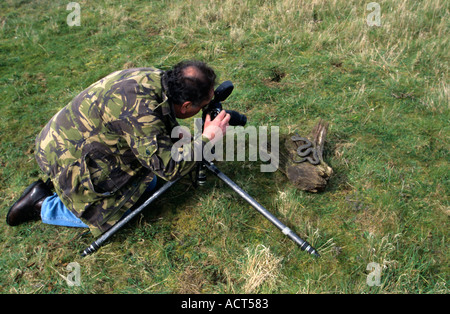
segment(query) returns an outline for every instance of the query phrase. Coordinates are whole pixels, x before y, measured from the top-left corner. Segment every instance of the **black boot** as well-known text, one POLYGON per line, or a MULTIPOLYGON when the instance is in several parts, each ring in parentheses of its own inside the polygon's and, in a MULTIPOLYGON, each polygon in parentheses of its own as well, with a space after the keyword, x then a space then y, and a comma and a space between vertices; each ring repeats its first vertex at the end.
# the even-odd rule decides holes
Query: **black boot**
POLYGON ((19 200, 15 202, 8 212, 6 219, 7 224, 11 226, 16 226, 23 223, 28 221, 39 220, 40 218, 41 206, 46 197, 53 195, 51 190, 48 185, 41 180, 38 180, 30 185, 23 193, 19 199, 19 200))

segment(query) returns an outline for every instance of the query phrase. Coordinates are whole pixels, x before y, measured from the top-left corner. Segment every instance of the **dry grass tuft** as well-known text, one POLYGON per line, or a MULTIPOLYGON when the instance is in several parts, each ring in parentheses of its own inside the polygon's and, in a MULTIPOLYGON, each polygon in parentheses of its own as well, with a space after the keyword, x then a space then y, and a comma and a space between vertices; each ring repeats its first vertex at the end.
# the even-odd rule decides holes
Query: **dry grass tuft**
POLYGON ((203 272, 202 271, 191 266, 185 268, 184 272, 180 273, 178 278, 179 282, 177 293, 184 294, 198 294, 202 293, 202 287, 207 281, 203 272))
POLYGON ((243 289, 243 293, 253 293, 258 292, 259 288, 264 284, 268 285, 270 289, 274 287, 280 276, 281 264, 282 258, 277 257, 271 253, 269 248, 263 245, 259 245, 254 248, 246 248, 247 258, 243 267, 243 275, 245 282, 243 289))

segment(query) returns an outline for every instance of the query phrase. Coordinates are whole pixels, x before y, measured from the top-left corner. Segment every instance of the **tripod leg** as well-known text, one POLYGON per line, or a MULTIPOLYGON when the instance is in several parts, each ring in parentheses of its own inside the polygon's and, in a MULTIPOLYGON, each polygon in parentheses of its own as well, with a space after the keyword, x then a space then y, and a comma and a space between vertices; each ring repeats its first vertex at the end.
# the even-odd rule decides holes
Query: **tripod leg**
POLYGON ((228 185, 266 218, 271 222, 293 241, 299 245, 301 249, 313 255, 320 257, 319 253, 307 242, 303 240, 290 229, 286 226, 267 210, 235 183, 223 173, 212 163, 207 161, 203 161, 207 168, 211 171, 228 185))
POLYGON ((88 255, 94 252, 108 239, 114 234, 123 226, 127 223, 138 214, 152 202, 156 199, 174 184, 180 179, 175 179, 177 180, 167 182, 159 189, 148 199, 140 206, 129 214, 126 217, 119 221, 101 236, 82 252, 81 254, 83 257, 88 255))

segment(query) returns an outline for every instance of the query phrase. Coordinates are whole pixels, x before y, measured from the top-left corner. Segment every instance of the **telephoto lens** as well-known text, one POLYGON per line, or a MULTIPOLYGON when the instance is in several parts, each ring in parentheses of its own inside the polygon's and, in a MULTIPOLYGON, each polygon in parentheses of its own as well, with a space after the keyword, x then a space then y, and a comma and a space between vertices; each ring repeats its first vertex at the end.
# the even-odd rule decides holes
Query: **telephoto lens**
POLYGON ((239 113, 239 112, 231 110, 225 110, 231 117, 229 123, 232 126, 245 126, 247 122, 247 117, 244 115, 239 113))

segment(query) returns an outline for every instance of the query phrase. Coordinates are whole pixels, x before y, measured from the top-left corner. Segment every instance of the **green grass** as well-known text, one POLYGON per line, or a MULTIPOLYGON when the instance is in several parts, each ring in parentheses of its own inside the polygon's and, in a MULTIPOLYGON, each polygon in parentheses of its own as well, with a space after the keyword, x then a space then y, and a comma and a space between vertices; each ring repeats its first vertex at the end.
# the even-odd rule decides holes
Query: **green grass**
POLYGON ((1 97, 0 134, 0 241, 0 293, 437 293, 448 293, 449 269, 448 230, 449 210, 449 74, 449 2, 437 0, 381 2, 381 27, 369 27, 366 23, 367 12, 365 1, 234 1, 81 1, 81 27, 69 27, 66 22, 68 1, 7 1, 0 2, 0 93, 1 97), (316 259, 304 253, 218 179, 210 175, 206 186, 194 190, 186 179, 122 230, 94 255, 82 259, 78 253, 94 240, 81 230, 31 223, 13 228, 4 223, 7 211, 26 186, 42 175, 34 159, 34 138, 49 119, 83 89, 111 72, 128 67, 151 66, 167 69, 183 59, 198 59, 208 62, 218 73, 220 80, 232 80, 236 88, 225 105, 248 115, 250 125, 279 125, 282 135, 297 131, 306 135, 320 117, 330 123, 324 159, 336 172, 323 193, 314 194, 296 190, 280 172, 260 173, 258 162, 223 162, 218 167, 293 230, 320 250, 322 258, 316 259), (81 286, 69 287, 64 279, 70 272, 65 268, 72 262, 80 263, 81 286), (367 286, 368 266, 372 261, 382 266, 380 286, 367 286))

